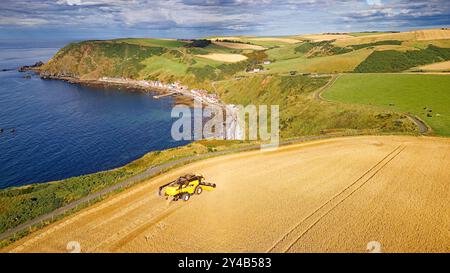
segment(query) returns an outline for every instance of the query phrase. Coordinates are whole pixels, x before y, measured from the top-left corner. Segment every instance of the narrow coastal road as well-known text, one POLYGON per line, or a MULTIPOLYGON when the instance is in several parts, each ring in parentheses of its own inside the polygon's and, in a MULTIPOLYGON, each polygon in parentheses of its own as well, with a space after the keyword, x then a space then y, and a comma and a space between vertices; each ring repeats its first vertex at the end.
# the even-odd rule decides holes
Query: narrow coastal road
POLYGON ((67 252, 69 242, 79 243, 82 252, 367 252, 367 244, 372 241, 380 242, 383 252, 450 252, 450 212, 446 206, 450 201, 450 188, 448 184, 450 158, 449 154, 450 140, 445 138, 390 136, 362 136, 327 139, 282 147, 274 151, 250 151, 202 160, 170 171, 123 191, 32 234, 0 250, 4 252, 67 252), (203 174, 209 182, 217 183, 217 189, 194 196, 187 202, 168 202, 157 195, 158 186, 179 176, 191 172, 203 174))
MULTIPOLYGON (((99 198, 107 195, 117 190, 125 188, 156 175, 160 174, 169 169, 191 162, 204 159, 209 157, 213 157, 231 153, 237 153, 245 151, 256 150, 260 149, 260 145, 253 145, 224 151, 215 152, 183 158, 159 165, 149 167, 147 170, 135 176, 129 178, 124 181, 106 188, 98 192, 89 195, 51 212, 38 217, 6 231, 0 234, 0 241, 11 236, 18 232, 32 227, 43 222, 52 220, 80 206, 87 204, 99 198)), ((282 142, 280 145, 287 145, 295 143, 333 137, 331 136, 313 136, 309 137, 305 137, 282 142)))
MULTIPOLYGON (((331 87, 332 87, 335 82, 337 81, 340 76, 344 74, 345 73, 340 73, 342 74, 337 74, 333 75, 329 82, 325 85, 313 93, 313 95, 316 100, 323 101, 332 102, 336 103, 336 102, 325 99, 322 96, 323 93, 331 87)), ((417 125, 420 134, 424 135, 428 133, 429 131, 429 126, 423 121, 416 116, 412 114, 408 113, 405 113, 406 116, 417 125)))
POLYGON ((321 101, 327 101, 322 97, 322 93, 333 85, 340 76, 342 74, 333 74, 327 84, 323 86, 313 93, 315 99, 321 101))
POLYGON ((417 125, 419 129, 419 133, 423 135, 428 133, 429 132, 429 128, 426 124, 425 122, 424 122, 416 116, 408 113, 405 115, 412 120, 417 125))

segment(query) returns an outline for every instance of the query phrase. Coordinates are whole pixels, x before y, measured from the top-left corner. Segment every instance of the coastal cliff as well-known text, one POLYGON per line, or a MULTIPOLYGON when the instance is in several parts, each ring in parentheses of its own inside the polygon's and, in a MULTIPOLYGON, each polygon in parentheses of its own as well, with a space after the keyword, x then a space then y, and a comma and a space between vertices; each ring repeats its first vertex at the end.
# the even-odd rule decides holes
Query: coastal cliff
POLYGON ((158 48, 142 47, 135 45, 124 43, 115 43, 91 41, 70 44, 61 49, 50 61, 41 67, 41 76, 46 77, 70 77, 91 80, 104 76, 132 78, 139 78, 139 71, 144 67, 140 63, 144 58, 156 55, 160 55, 166 51, 162 48, 158 48))
POLYGON ((172 40, 140 39, 120 39, 116 40, 94 41, 86 41, 69 44, 63 48, 48 62, 41 67, 40 72, 43 78, 61 78, 66 77, 88 80, 95 80, 102 77, 123 78, 138 80, 158 80, 164 82, 173 82, 178 81, 195 88, 209 88, 212 81, 228 79, 238 72, 242 71, 265 58, 264 53, 250 52, 245 53, 239 50, 234 50, 224 47, 215 46, 199 47, 193 47, 187 42, 172 40), (205 59, 201 57, 214 53, 220 53, 232 55, 231 53, 244 53, 246 61, 229 63, 205 59))
MULTIPOLYGON (((96 82, 111 84, 137 82, 148 84, 159 83, 166 85, 177 83, 186 87, 187 91, 200 90, 203 95, 216 95, 222 106, 233 104, 244 105, 280 105, 280 129, 281 137, 293 137, 341 132, 355 133, 355 131, 368 133, 401 132, 417 133, 417 127, 404 114, 378 108, 372 108, 356 105, 326 103, 315 100, 313 94, 324 87, 331 78, 329 74, 313 74, 279 73, 267 71, 259 73, 248 73, 250 68, 261 65, 267 57, 266 50, 241 50, 228 48, 215 44, 210 44, 203 47, 193 47, 189 41, 146 39, 119 39, 100 41, 86 41, 69 44, 63 48, 49 61, 38 69, 41 77, 67 80, 75 83, 96 82), (235 62, 224 59, 222 61, 203 58, 212 54, 223 56, 240 54, 247 59, 235 62), (102 79, 113 79, 112 83, 102 79)), ((184 93, 179 90, 174 91, 184 93)))
MULTIPOLYGON (((209 90, 198 88, 191 88, 191 86, 206 86, 213 89, 206 78, 198 79, 195 74, 189 72, 187 67, 184 75, 177 75, 177 71, 170 70, 170 66, 165 70, 148 69, 146 63, 152 65, 152 61, 174 61, 174 57, 182 57, 174 52, 184 52, 183 58, 178 59, 178 62, 191 66, 196 64, 195 60, 187 60, 188 52, 193 49, 189 47, 178 47, 177 49, 139 45, 116 41, 87 41, 68 45, 63 48, 47 63, 39 67, 38 72, 43 79, 56 79, 65 80, 72 83, 102 86, 117 86, 145 91, 160 91, 168 95, 180 95, 197 101, 206 106, 217 107, 229 112, 232 117, 237 118, 237 108, 222 102, 218 96, 209 90), (189 86, 181 84, 181 82, 189 82, 189 86)), ((233 140, 242 139, 242 130, 238 130, 236 121, 223 134, 223 138, 233 140)))

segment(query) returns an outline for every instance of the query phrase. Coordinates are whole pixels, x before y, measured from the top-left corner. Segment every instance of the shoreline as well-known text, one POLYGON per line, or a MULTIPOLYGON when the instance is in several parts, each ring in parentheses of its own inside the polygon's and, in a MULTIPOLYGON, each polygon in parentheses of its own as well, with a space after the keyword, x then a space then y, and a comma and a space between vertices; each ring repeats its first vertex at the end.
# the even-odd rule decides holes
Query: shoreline
POLYGON ((220 135, 219 139, 230 140, 243 140, 243 132, 238 122, 239 114, 239 110, 235 105, 223 103, 217 95, 206 90, 196 89, 192 89, 177 82, 167 84, 162 82, 156 81, 137 80, 122 78, 102 77, 98 79, 83 79, 67 76, 58 76, 42 75, 40 68, 28 69, 33 71, 39 75, 43 80, 61 80, 69 83, 102 88, 115 87, 124 87, 129 90, 131 89, 142 92, 157 92, 161 95, 154 95, 153 98, 156 99, 167 96, 181 96, 199 102, 204 105, 214 108, 218 108, 225 112, 224 128, 226 128, 222 135, 220 135))
MULTIPOLYGON (((229 150, 217 151, 212 153, 208 153, 201 156, 197 155, 185 158, 181 158, 174 161, 151 167, 146 170, 148 177, 140 179, 133 179, 137 177, 130 177, 127 180, 96 193, 91 194, 60 208, 31 220, 11 229, 6 231, 0 235, 0 242, 7 240, 19 232, 28 229, 31 231, 31 227, 35 227, 37 231, 45 227, 54 223, 54 222, 70 216, 87 207, 90 207, 110 196, 114 196, 122 191, 160 175, 168 172, 176 168, 199 161, 221 156, 231 155, 237 153, 253 152, 260 148, 259 144, 255 145, 248 144, 248 146, 238 147, 229 150), (81 205, 86 203, 86 206, 81 205), (161 167, 164 169, 159 169, 161 167)), ((349 135, 339 135, 308 136, 282 141, 281 146, 299 145, 324 141, 332 141, 339 139, 367 137, 415 137, 417 136, 395 135, 388 134, 374 135, 361 134, 349 135)), ((11 241, 0 247, 0 252, 5 249, 11 244, 29 235, 34 232, 28 232, 20 236, 16 237, 11 241)), ((423 136, 418 138, 435 139, 447 139, 442 137, 437 137, 423 136)))

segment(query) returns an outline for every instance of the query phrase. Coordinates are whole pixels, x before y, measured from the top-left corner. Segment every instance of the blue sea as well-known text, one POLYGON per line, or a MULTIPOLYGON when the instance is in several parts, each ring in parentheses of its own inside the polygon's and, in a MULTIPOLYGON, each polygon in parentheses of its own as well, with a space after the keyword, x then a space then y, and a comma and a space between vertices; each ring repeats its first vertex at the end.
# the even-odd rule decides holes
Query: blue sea
POLYGON ((19 66, 33 64, 38 61, 47 61, 63 44, 56 46, 48 43, 34 44, 27 46, 10 43, 0 43, 0 69, 12 69, 0 72, 0 127, 3 131, 0 135, 0 188, 58 180, 109 169, 124 165, 151 151, 186 145, 187 141, 173 141, 170 135, 173 120, 170 115, 174 100, 170 97, 154 99, 148 94, 109 89, 90 88, 54 80, 42 80, 36 74, 28 79, 24 77, 25 73, 16 72, 19 66))

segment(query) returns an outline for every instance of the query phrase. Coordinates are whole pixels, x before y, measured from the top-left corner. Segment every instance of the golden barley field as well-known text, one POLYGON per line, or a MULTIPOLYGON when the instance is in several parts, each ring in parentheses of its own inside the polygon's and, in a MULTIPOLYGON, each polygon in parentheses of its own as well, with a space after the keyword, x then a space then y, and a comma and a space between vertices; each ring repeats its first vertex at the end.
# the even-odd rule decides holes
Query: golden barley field
POLYGON ((67 252, 67 244, 72 241, 79 242, 82 252, 367 252, 368 242, 378 242, 382 252, 450 252, 450 139, 444 138, 393 136, 362 136, 322 140, 281 147, 275 151, 254 151, 222 156, 201 161, 184 166, 137 185, 32 234, 3 249, 4 252, 67 252), (158 186, 188 172, 201 173, 210 181, 217 184, 217 190, 193 196, 188 202, 168 202, 156 194, 158 186))
POLYGON ((243 55, 239 54, 235 54, 219 53, 209 53, 211 54, 199 55, 195 55, 198 57, 204 58, 216 61, 225 62, 231 62, 229 63, 239 62, 247 59, 247 57, 243 55))

